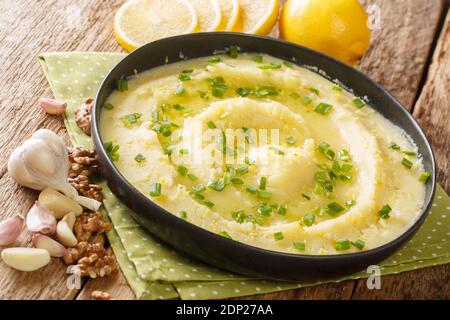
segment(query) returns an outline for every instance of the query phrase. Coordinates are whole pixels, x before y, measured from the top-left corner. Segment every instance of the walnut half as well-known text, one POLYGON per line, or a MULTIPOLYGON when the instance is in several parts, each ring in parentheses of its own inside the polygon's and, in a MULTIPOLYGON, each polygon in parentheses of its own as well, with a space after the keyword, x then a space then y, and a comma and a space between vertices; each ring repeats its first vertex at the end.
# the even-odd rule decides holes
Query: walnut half
POLYGON ((91 134, 91 125, 92 109, 94 101, 92 98, 88 98, 77 110, 75 116, 76 114, 76 116, 75 120, 77 125, 86 135, 90 136, 91 134))

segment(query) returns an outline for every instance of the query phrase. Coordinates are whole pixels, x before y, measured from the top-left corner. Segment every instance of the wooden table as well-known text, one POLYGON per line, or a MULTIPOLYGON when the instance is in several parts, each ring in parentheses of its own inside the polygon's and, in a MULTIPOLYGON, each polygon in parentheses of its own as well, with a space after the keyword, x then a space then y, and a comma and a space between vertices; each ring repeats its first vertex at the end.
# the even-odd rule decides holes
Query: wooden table
MULTIPOLYGON (((0 98, 0 220, 18 213, 26 213, 36 198, 36 192, 20 187, 8 176, 6 164, 11 151, 38 128, 49 128, 68 138, 60 118, 45 115, 36 106, 37 98, 52 95, 36 58, 39 53, 47 51, 87 51, 122 52, 112 33, 112 16, 123 0, 20 0, 14 1, 0 0, 0 81, 1 85, 0 98)), ((377 5, 381 14, 381 29, 374 30, 371 47, 361 62, 361 69, 392 92, 418 120, 432 143, 436 155, 438 170, 438 181, 450 193, 450 17, 445 0, 364 0, 365 5, 377 5)), ((367 290, 365 280, 350 281, 251 297, 257 299, 397 299, 450 298, 450 264, 383 277, 381 290, 367 290)), ((0 299, 89 299, 92 290, 106 290, 116 299, 135 299, 134 295, 120 272, 111 278, 84 281, 81 290, 67 290, 65 268, 61 261, 55 259, 50 265, 38 271, 30 273, 16 272, 0 261, 0 299)), ((18 241, 23 246, 29 245, 31 235, 24 230, 18 241)))

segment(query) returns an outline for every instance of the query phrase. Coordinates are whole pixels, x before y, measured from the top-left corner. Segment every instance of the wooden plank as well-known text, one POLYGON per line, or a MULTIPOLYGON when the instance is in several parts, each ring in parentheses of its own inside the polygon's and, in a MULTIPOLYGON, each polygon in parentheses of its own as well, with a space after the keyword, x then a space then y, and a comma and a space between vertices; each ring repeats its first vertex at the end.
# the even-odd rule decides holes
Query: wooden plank
MULTIPOLYGON (((54 130, 67 140, 67 134, 60 118, 44 115, 36 106, 37 99, 42 96, 51 96, 50 91, 37 59, 39 53, 47 51, 72 51, 76 50, 97 51, 121 51, 112 34, 112 14, 122 1, 117 0, 103 1, 77 1, 75 6, 71 0, 45 0, 43 1, 17 1, 13 2, 0 1, 0 11, 2 15, 0 23, 0 56, 2 60, 0 67, 0 80, 3 88, 0 93, 0 220, 18 213, 26 214, 38 194, 25 188, 20 187, 7 175, 6 164, 11 151, 22 141, 27 138, 36 130, 43 127, 54 130)), ((74 299, 78 291, 66 289, 66 268, 59 260, 53 259, 52 263, 43 269, 30 273, 23 273, 12 270, 0 261, 0 299, 74 299)), ((24 231, 16 244, 22 246, 29 245, 31 235, 24 231)))
POLYGON ((135 295, 129 286, 126 280, 121 271, 120 271, 109 277, 105 278, 92 279, 88 281, 76 298, 78 300, 90 300, 92 292, 97 290, 109 293, 112 300, 131 300, 136 299, 135 295))
MULTIPOLYGON (((435 153, 438 172, 438 181, 449 194, 450 192, 450 113, 450 37, 450 13, 448 13, 440 36, 427 77, 426 83, 414 108, 413 114, 418 121, 430 140, 435 153)), ((352 299, 431 299, 450 299, 450 264, 430 268, 422 269, 382 278, 382 290, 367 290, 363 281, 358 282, 352 299)))

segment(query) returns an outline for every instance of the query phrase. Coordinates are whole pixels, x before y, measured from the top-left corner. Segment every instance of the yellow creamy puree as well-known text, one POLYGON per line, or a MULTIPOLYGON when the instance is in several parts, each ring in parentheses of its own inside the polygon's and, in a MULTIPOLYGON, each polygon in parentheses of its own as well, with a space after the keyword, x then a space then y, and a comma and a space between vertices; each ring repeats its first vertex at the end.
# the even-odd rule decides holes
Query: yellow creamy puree
POLYGON ((121 81, 104 106, 101 117, 101 136, 117 168, 139 191, 173 214, 210 231, 250 245, 283 252, 312 254, 329 254, 353 252, 377 247, 399 236, 416 220, 422 208, 425 192, 423 167, 415 145, 400 128, 396 127, 360 99, 316 73, 266 55, 240 54, 236 59, 225 55, 184 61, 168 65, 138 74, 127 81, 121 81))

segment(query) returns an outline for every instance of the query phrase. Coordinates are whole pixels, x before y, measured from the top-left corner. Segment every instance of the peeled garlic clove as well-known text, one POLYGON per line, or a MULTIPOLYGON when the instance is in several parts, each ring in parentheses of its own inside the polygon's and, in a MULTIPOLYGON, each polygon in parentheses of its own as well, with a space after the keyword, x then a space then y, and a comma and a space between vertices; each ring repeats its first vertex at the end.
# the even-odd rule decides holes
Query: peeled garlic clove
POLYGON ((10 218, 0 223, 0 246, 6 246, 12 244, 19 236, 22 230, 24 218, 20 215, 16 215, 16 216, 10 218))
POLYGON ((62 114, 66 110, 67 104, 64 102, 49 98, 40 98, 38 102, 38 106, 40 106, 45 112, 49 114, 56 115, 62 114))
POLYGON ((82 196, 78 196, 77 198, 77 202, 81 205, 88 209, 92 211, 96 211, 100 208, 101 204, 102 203, 94 199, 82 196))
POLYGON ((70 212, 74 212, 76 216, 81 215, 83 211, 82 207, 76 202, 70 198, 55 190, 50 188, 45 188, 40 194, 38 200, 40 204, 46 207, 53 212, 56 219, 60 219, 70 212))
POLYGON ((17 270, 24 271, 34 271, 43 267, 47 265, 50 261, 50 255, 47 250, 36 248, 6 248, 1 253, 2 260, 9 266, 17 270))
POLYGON ((26 220, 26 224, 29 231, 42 233, 43 234, 51 234, 55 233, 56 229, 56 221, 55 217, 51 211, 47 207, 42 206, 37 200, 30 210, 27 216, 26 220))
POLYGON ((68 250, 62 245, 48 236, 41 234, 34 234, 32 239, 33 247, 47 250, 52 257, 61 257, 65 256, 68 252, 68 250))
POLYGON ((68 247, 73 247, 77 245, 78 241, 73 232, 73 226, 75 222, 76 216, 75 218, 75 213, 71 212, 72 213, 67 214, 63 219, 58 222, 56 232, 59 242, 68 247))

